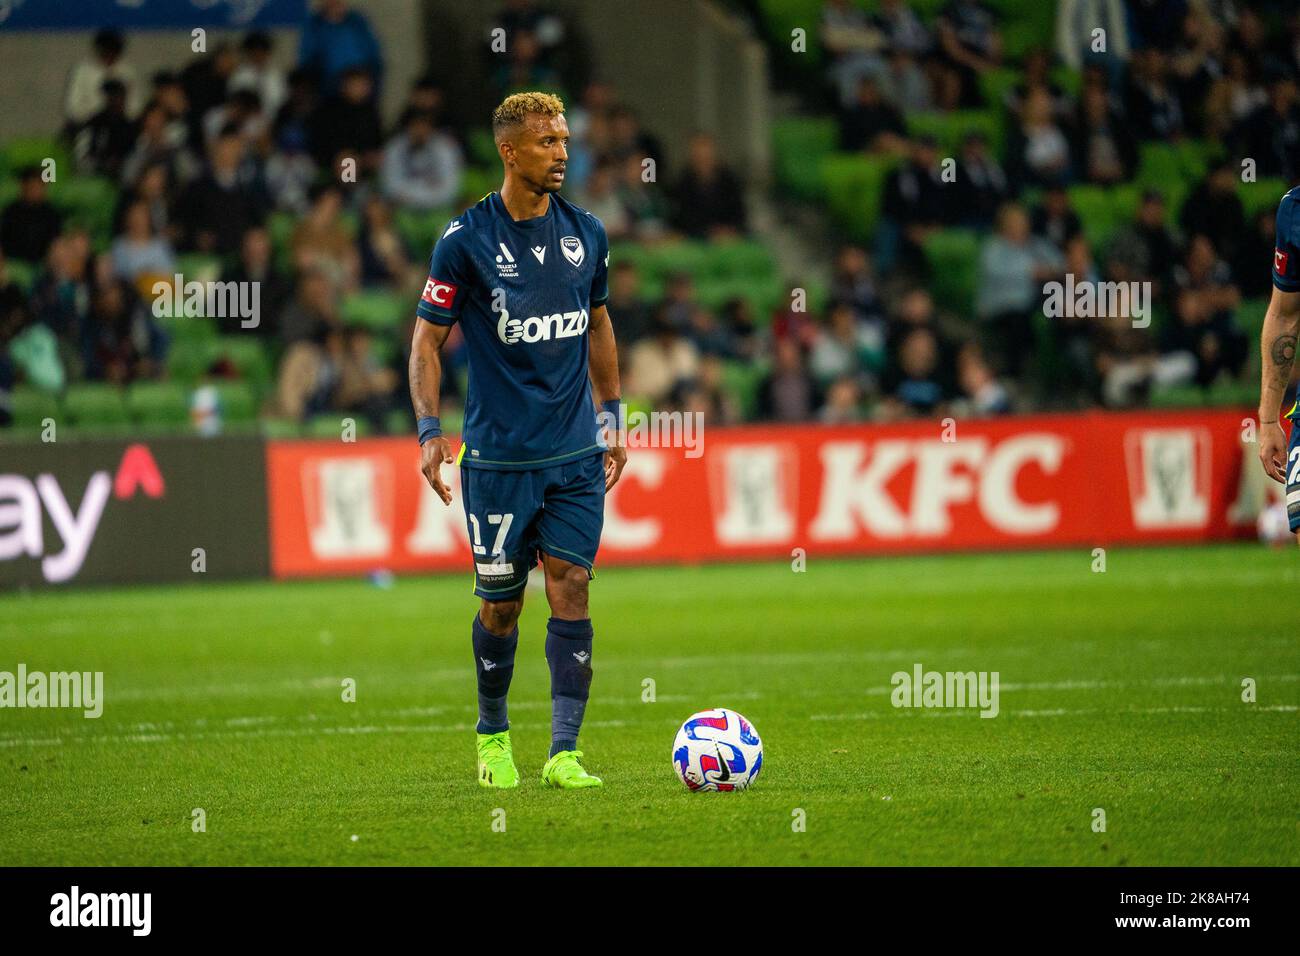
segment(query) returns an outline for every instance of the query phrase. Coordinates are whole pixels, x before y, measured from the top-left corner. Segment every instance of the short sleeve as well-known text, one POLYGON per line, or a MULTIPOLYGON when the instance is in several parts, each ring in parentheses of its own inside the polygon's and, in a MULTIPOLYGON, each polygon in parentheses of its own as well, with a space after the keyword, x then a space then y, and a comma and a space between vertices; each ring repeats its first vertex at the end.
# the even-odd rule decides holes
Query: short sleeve
POLYGON ((1292 192, 1284 196, 1279 206, 1276 219, 1276 236, 1272 267, 1272 281, 1274 286, 1283 292, 1300 292, 1300 216, 1298 216, 1296 195, 1292 192))
POLYGON ((459 318, 472 276, 467 259, 467 252, 461 237, 455 235, 460 227, 454 219, 435 246, 431 259, 428 277, 417 307, 417 316, 440 325, 453 325, 459 318))
POLYGON ((605 304, 608 299, 608 280, 609 246, 606 232, 599 219, 595 220, 597 228, 597 258, 590 293, 590 306, 594 308, 605 304))

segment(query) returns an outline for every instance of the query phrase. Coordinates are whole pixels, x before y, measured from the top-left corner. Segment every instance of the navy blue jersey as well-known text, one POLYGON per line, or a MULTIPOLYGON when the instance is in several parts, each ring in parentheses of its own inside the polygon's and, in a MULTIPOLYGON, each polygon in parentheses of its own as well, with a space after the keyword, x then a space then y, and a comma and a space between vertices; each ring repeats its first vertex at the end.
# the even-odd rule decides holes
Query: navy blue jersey
POLYGON ((495 191, 449 223, 433 249, 428 280, 417 309, 420 318, 446 326, 459 321, 468 349, 469 381, 460 465, 502 470, 541 469, 602 450, 588 374, 588 328, 591 310, 607 302, 608 239, 600 220, 552 192, 545 215, 516 223, 495 191))
POLYGON ((1292 188, 1282 199, 1277 210, 1275 249, 1272 270, 1272 280, 1275 287, 1285 292, 1300 292, 1300 187, 1292 188))

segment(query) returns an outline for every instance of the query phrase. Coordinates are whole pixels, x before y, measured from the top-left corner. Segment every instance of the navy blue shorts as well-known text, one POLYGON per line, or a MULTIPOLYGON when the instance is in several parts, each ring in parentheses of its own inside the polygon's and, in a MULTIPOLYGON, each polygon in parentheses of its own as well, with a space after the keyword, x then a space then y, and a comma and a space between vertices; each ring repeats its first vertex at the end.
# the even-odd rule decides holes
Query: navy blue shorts
POLYGON ((526 586, 528 574, 542 552, 583 567, 592 573, 603 525, 605 488, 603 452, 547 468, 522 471, 501 471, 462 467, 461 487, 475 569, 475 595, 492 600, 516 598, 526 586))

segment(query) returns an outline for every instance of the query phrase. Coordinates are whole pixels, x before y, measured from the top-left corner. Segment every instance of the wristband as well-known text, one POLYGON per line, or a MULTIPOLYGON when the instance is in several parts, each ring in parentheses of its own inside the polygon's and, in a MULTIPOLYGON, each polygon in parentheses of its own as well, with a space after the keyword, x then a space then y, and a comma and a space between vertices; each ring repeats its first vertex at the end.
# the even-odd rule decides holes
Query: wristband
POLYGON ((440 419, 436 416, 425 416, 418 419, 417 424, 418 439, 421 446, 430 438, 437 437, 442 435, 440 424, 440 419))
POLYGON ((601 404, 602 413, 609 415, 616 427, 619 424, 621 399, 615 398, 603 401, 601 404))

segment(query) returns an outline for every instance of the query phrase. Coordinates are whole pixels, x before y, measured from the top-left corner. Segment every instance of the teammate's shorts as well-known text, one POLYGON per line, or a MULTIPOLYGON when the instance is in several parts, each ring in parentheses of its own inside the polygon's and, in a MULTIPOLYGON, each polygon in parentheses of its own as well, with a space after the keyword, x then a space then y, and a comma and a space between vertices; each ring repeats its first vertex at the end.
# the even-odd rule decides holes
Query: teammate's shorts
POLYGON ((1286 459, 1283 469, 1286 480, 1285 489, 1287 510, 1291 532, 1300 532, 1300 404, 1292 409, 1290 416, 1291 428, 1286 459))
POLYGON ((543 469, 512 471, 461 468, 461 487, 475 569, 475 595, 492 600, 516 598, 525 588, 529 571, 535 566, 541 552, 586 568, 591 577, 603 525, 605 486, 603 452, 543 469))

